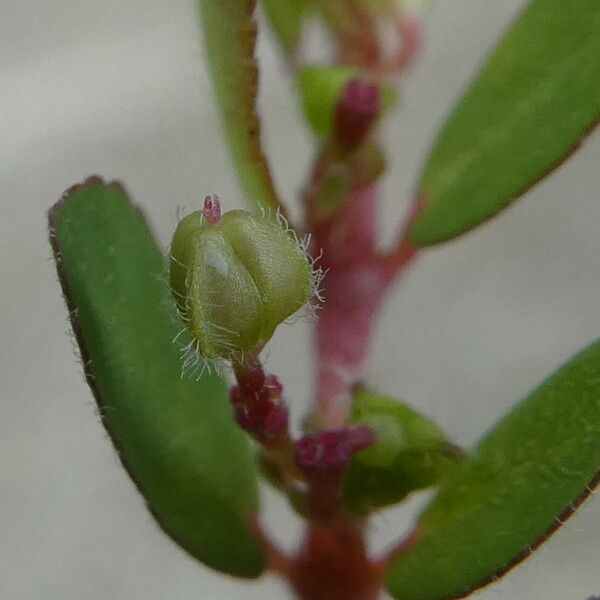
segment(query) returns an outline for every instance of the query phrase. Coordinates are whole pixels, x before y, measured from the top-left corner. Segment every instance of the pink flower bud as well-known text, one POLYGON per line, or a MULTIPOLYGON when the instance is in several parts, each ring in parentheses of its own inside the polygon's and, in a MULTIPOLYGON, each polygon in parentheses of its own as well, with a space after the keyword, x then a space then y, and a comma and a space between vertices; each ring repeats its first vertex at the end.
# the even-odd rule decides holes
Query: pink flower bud
POLYGON ((336 140, 347 150, 352 150, 358 147, 366 138, 381 109, 381 96, 379 87, 376 83, 355 78, 346 83, 336 108, 334 132, 336 140))

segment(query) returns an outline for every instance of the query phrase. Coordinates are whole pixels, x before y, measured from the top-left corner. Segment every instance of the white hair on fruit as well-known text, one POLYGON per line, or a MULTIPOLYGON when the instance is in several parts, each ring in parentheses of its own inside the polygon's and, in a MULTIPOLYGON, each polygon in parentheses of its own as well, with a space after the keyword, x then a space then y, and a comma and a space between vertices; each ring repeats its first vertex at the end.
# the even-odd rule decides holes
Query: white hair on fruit
MULTIPOLYGON (((202 334, 201 338, 190 326, 191 322, 189 296, 180 289, 176 290, 169 284, 171 292, 170 303, 178 308, 173 317, 186 325, 174 337, 172 342, 181 346, 180 350, 182 365, 182 377, 189 376, 200 378, 206 372, 220 371, 228 362, 244 361, 244 348, 236 344, 234 339, 241 334, 224 326, 206 319, 197 322, 199 316, 202 320, 203 314, 194 316, 195 325, 202 334), (200 350, 208 347, 220 356, 207 356, 200 350)), ((310 233, 300 236, 291 226, 280 210, 261 207, 252 216, 266 220, 293 239, 297 253, 308 266, 310 273, 310 288, 308 301, 298 305, 294 313, 283 322, 290 323, 300 319, 314 320, 324 300, 322 286, 322 282, 326 272, 318 265, 323 252, 314 257, 310 253, 312 238, 310 233)), ((167 253, 171 265, 175 264, 185 271, 185 289, 189 288, 191 281, 192 267, 175 257, 170 246, 167 253)), ((218 294, 215 290, 205 290, 203 292, 209 302, 203 302, 203 306, 210 309, 217 309, 223 306, 211 298, 211 294, 218 294)), ((179 222, 188 216, 183 209, 178 208, 177 216, 179 222)), ((197 211, 202 223, 206 218, 203 212, 197 211)))

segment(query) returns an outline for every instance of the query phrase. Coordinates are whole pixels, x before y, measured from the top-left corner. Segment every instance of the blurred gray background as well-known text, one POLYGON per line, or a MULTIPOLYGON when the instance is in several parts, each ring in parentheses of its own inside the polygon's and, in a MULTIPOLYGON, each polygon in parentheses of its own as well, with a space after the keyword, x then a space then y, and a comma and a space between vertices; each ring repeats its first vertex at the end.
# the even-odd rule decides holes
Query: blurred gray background
MULTIPOLYGON (((220 576, 195 563, 159 532, 117 460, 102 428, 66 331, 68 327, 46 239, 45 212, 67 186, 93 172, 124 181, 136 201, 143 205, 164 245, 176 224, 176 206, 196 206, 206 193, 219 193, 227 209, 243 204, 223 143, 203 59, 193 0, 7 0, 0 7, 0 296, 0 600, 97 600, 288 599, 286 587, 271 576, 250 584, 220 576)), ((380 321, 367 379, 379 389, 403 397, 439 420, 457 442, 468 445, 548 373, 600 333, 600 135, 595 134, 575 157, 508 211, 467 237, 427 252, 390 298, 380 321)), ((384 182, 383 235, 388 241, 407 202, 431 137, 477 65, 524 2, 520 0, 439 0, 425 13, 427 44, 418 66, 402 82, 401 109, 384 128, 393 161, 384 182)), ((600 592, 600 500, 592 499, 535 556, 504 579, 476 596, 482 600, 506 599, 582 600, 600 592)), ((274 175, 286 198, 295 202, 310 162, 314 142, 303 128, 291 84, 267 34, 261 34, 259 48, 262 71, 260 97, 266 147, 273 160, 274 175)), ((310 360, 309 323, 281 329, 270 347, 268 366, 285 381, 295 417, 300 418, 309 396, 310 360)), ((265 490, 264 501, 269 525, 286 547, 293 548, 300 525, 277 495, 265 490)), ((374 548, 381 548, 404 529, 423 496, 403 507, 374 517, 371 533, 374 548)))

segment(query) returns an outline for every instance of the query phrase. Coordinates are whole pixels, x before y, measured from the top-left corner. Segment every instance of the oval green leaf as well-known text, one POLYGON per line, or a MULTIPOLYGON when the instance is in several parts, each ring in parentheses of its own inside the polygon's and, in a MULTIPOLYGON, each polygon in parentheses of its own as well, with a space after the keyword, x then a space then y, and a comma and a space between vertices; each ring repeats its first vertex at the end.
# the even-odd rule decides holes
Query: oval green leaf
POLYGON ((533 0, 509 31, 477 76, 439 134, 425 168, 420 187, 425 203, 423 211, 410 230, 411 241, 418 246, 432 245, 460 235, 490 218, 558 166, 580 143, 600 117, 600 3, 596 0, 580 0, 568 4, 561 0, 533 0))
POLYGON ((188 552, 211 567, 237 576, 256 577, 263 571, 266 561, 259 543, 253 535, 251 521, 257 509, 256 465, 244 434, 234 425, 224 383, 214 375, 205 374, 199 379, 183 377, 179 346, 172 341, 181 329, 169 294, 165 263, 140 212, 129 202, 122 187, 93 178, 71 189, 49 213, 51 237, 60 278, 84 364, 87 379, 98 403, 103 421, 125 467, 147 501, 148 507, 166 533, 188 552))
POLYGON ((561 368, 495 426, 478 444, 471 459, 440 491, 418 520, 419 541, 409 550, 394 560, 387 575, 389 592, 398 600, 445 600, 463 597, 496 579, 526 557, 541 543, 571 514, 597 483, 600 469, 600 341, 597 341, 561 368))
POLYGON ((355 514, 365 514, 400 501, 413 491, 434 485, 449 473, 462 457, 460 450, 449 442, 441 429, 432 421, 399 401, 364 388, 354 390, 351 418, 351 424, 369 426, 377 433, 376 443, 355 455, 346 474, 344 489, 344 502, 349 511, 355 514))
POLYGON ((256 27, 253 17, 256 0, 199 0, 200 12, 206 54, 211 72, 218 107, 220 111, 229 148, 244 192, 249 203, 259 207, 277 209, 280 205, 274 186, 267 161, 260 144, 260 127, 256 109, 258 70, 254 54, 256 39, 256 27))

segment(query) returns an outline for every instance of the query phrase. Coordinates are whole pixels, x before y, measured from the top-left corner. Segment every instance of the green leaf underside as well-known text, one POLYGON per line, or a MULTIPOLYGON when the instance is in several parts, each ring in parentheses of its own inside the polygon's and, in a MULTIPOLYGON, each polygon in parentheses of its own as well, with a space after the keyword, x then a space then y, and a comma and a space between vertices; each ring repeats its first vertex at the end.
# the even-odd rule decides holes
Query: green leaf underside
POLYGON ((354 391, 351 424, 369 426, 376 432, 377 439, 374 445, 358 453, 353 459, 345 476, 344 500, 346 506, 353 514, 365 514, 377 509, 399 502, 412 492, 435 484, 452 471, 463 455, 456 447, 449 443, 441 429, 433 422, 406 405, 393 399, 364 388, 354 391))
POLYGON ((304 17, 308 7, 306 0, 262 0, 263 7, 272 29, 286 53, 293 54, 299 41, 304 17))
POLYGON ((410 550, 394 560, 386 578, 389 591, 397 600, 443 600, 463 597, 472 591, 491 582, 522 560, 571 514, 597 483, 600 466, 600 341, 597 341, 562 367, 496 425, 480 442, 464 468, 443 487, 419 519, 418 527, 422 537, 410 550))
POLYGON ((237 576, 256 577, 264 570, 265 558, 251 530, 251 518, 257 509, 256 466, 243 433, 234 425, 224 384, 218 377, 204 373, 200 380, 181 376, 182 368, 178 344, 172 342, 180 328, 169 294, 164 261, 140 212, 130 204, 122 187, 93 178, 69 191, 50 213, 51 236, 59 273, 82 354, 87 378, 98 402, 102 418, 123 463, 144 496, 152 513, 166 532, 189 553, 211 567, 237 576))
MULTIPOLYGON (((255 110, 257 91, 258 70, 254 56, 256 28, 252 15, 256 4, 255 0, 198 0, 206 54, 212 76, 218 107, 221 113, 227 141, 247 201, 259 207, 276 209, 279 205, 266 158, 261 148, 259 121, 255 110)), ((213 140, 209 143, 219 143, 213 140)))
POLYGON ((533 0, 508 33, 471 84, 439 135, 426 165, 420 187, 426 208, 413 224, 410 234, 413 244, 427 246, 448 240, 487 220, 555 168, 574 150, 600 117, 600 2, 596 0, 580 0, 566 4, 563 0, 533 0))

